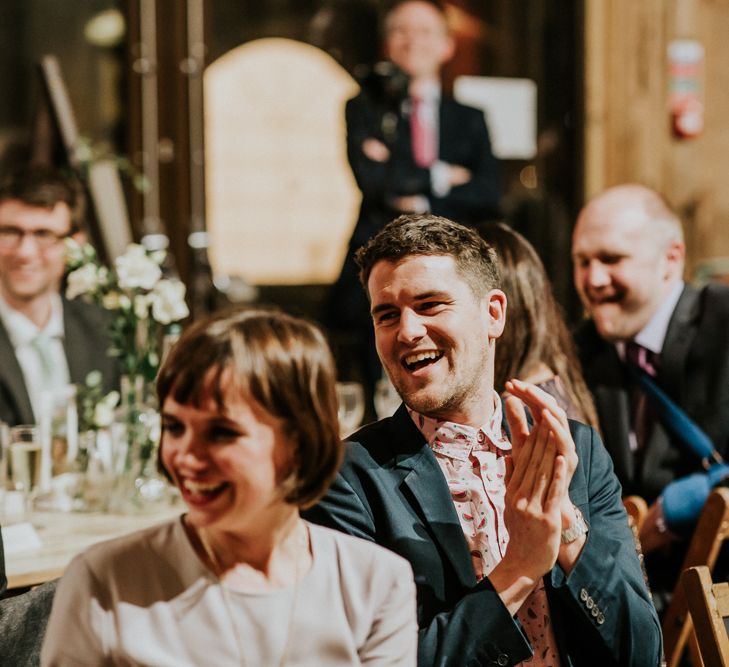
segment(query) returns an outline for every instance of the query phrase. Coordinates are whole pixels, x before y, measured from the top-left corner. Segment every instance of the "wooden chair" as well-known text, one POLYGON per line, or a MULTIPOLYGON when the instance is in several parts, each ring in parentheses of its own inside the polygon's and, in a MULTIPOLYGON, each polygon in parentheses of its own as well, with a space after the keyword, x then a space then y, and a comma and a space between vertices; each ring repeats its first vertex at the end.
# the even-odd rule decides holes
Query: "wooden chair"
POLYGON ((648 507, 646 502, 641 496, 635 495, 631 495, 623 498, 623 504, 628 515, 629 524, 635 535, 638 535, 648 511, 648 507))
POLYGON ((705 566, 688 568, 681 575, 681 586, 685 595, 692 620, 697 641, 705 667, 724 667, 729 665, 729 636, 726 631, 729 620, 729 583, 725 582, 713 584, 709 569, 705 566))
MULTIPOLYGON (((688 548, 682 567, 682 571, 692 567, 703 566, 712 572, 723 542, 729 538, 729 488, 716 488, 710 494, 703 509, 688 548)), ((702 665, 695 634, 692 631, 692 625, 683 588, 679 583, 674 590, 671 601, 664 614, 662 624, 666 662, 667 667, 678 667, 687 644, 689 644, 691 663, 696 667, 702 665)))

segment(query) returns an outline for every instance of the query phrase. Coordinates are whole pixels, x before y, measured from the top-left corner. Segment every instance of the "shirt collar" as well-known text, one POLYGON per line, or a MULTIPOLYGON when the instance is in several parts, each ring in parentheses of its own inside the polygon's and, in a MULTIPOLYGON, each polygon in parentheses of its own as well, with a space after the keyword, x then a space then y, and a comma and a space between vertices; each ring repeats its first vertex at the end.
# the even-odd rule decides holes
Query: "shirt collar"
POLYGON ((429 81, 419 86, 417 97, 427 104, 435 104, 439 103, 441 95, 441 86, 439 82, 434 80, 435 81, 429 81))
POLYGON ((41 329, 27 317, 9 305, 0 296, 0 318, 8 333, 9 338, 14 349, 31 343, 41 332, 49 338, 63 338, 64 334, 63 313, 63 308, 60 295, 54 293, 51 297, 51 315, 46 325, 41 329))
MULTIPOLYGON (((656 354, 661 354, 665 340, 669 323, 685 285, 684 281, 678 281, 671 289, 652 317, 642 330, 634 338, 636 343, 656 354)), ((615 343, 621 358, 625 358, 625 341, 615 343)))
POLYGON ((502 402, 495 390, 493 394, 494 408, 490 419, 480 427, 474 427, 453 422, 429 417, 407 408, 409 414, 416 426, 424 436, 429 447, 436 452, 453 458, 466 460, 473 449, 488 449, 491 445, 504 452, 511 451, 511 444, 505 436, 502 429, 502 402))

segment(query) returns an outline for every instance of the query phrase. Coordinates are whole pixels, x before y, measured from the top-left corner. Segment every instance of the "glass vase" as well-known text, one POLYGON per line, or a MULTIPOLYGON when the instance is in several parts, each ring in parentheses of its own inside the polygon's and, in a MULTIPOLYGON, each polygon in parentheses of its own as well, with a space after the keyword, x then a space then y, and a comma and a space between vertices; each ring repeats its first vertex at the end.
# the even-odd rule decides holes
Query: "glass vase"
POLYGON ((115 413, 114 422, 111 427, 114 480, 110 504, 110 511, 125 514, 136 514, 151 513, 169 503, 169 491, 167 481, 157 472, 157 453, 161 432, 160 420, 151 388, 142 376, 123 376, 121 384, 121 402, 115 413))

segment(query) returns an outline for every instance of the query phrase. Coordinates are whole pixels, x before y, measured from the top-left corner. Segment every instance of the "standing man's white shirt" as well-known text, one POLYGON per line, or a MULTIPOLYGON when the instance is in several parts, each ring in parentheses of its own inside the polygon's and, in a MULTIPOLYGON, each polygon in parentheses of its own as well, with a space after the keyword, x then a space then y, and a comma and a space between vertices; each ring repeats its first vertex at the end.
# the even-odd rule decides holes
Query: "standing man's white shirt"
POLYGON ((45 327, 40 328, 24 315, 12 308, 0 297, 0 318, 6 329, 22 372, 36 422, 40 419, 42 399, 43 393, 70 383, 70 374, 63 344, 64 332, 62 300, 58 294, 50 295, 51 305, 51 315, 45 327), (33 341, 41 334, 48 339, 47 352, 50 360, 51 378, 48 377, 41 354, 33 341))

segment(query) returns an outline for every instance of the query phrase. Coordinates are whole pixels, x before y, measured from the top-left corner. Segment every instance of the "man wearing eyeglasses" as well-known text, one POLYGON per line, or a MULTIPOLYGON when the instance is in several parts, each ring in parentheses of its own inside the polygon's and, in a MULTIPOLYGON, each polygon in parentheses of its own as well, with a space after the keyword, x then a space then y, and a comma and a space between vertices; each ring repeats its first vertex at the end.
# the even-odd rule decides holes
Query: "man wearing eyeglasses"
POLYGON ((93 370, 101 371, 106 391, 114 387, 117 379, 115 361, 107 356, 108 343, 103 313, 93 306, 79 301, 65 301, 60 292, 65 266, 65 237, 82 237, 83 196, 77 183, 54 170, 35 167, 15 172, 0 182, 0 419, 11 425, 38 422, 42 392, 69 383, 83 383, 87 374, 93 370))

